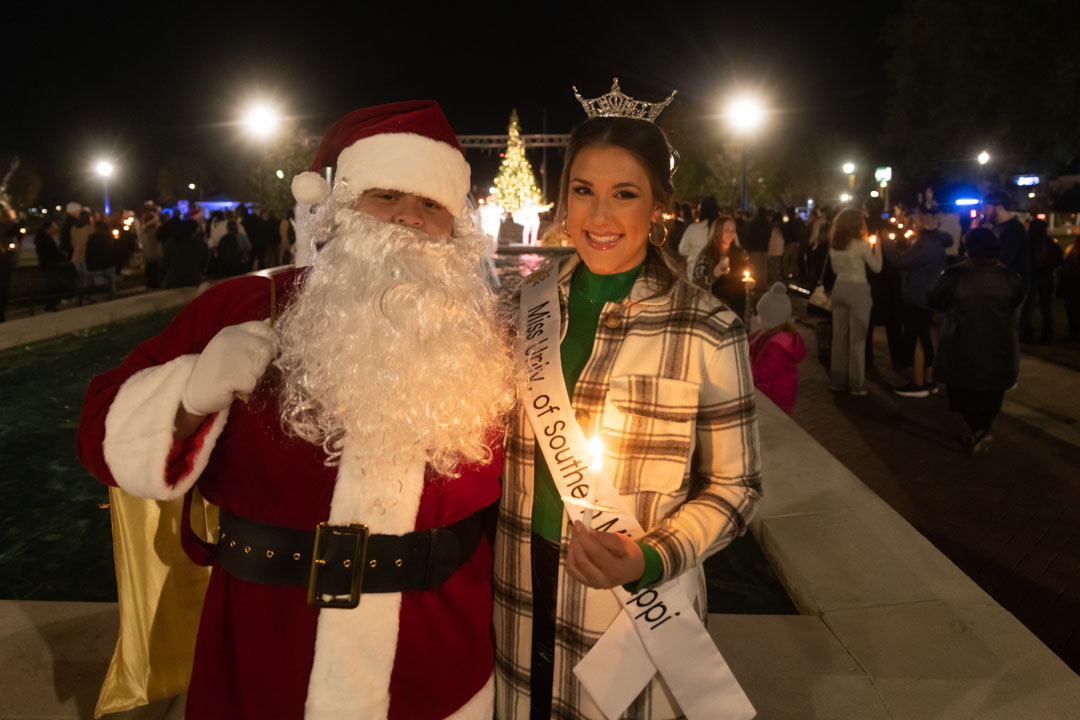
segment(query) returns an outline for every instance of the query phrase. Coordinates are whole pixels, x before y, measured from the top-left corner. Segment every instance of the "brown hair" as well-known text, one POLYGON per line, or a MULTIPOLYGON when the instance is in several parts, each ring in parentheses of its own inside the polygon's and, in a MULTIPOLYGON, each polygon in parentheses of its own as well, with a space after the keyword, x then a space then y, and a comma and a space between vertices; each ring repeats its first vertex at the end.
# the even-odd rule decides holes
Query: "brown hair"
MULTIPOLYGON (((671 179, 674 155, 664 132, 652 122, 627 118, 608 117, 588 119, 573 131, 567 148, 560 181, 556 222, 561 227, 567 218, 567 204, 571 166, 578 152, 587 147, 617 147, 628 151, 639 160, 649 179, 651 192, 656 203, 660 204, 664 212, 672 212, 674 187, 671 179)), ((686 269, 674 259, 667 247, 658 247, 647 240, 642 277, 649 281, 657 295, 665 293, 686 269)), ((665 221, 664 234, 666 238, 669 229, 665 221)))
POLYGON ((839 213, 834 220, 830 233, 830 248, 838 250, 843 250, 847 248, 851 241, 861 239, 864 225, 864 219, 860 210, 856 208, 848 208, 839 213))
POLYGON ((710 267, 714 265, 720 256, 720 240, 722 236, 724 225, 728 222, 735 222, 734 217, 727 215, 720 215, 709 229, 709 234, 707 243, 703 251, 704 256, 710 267))

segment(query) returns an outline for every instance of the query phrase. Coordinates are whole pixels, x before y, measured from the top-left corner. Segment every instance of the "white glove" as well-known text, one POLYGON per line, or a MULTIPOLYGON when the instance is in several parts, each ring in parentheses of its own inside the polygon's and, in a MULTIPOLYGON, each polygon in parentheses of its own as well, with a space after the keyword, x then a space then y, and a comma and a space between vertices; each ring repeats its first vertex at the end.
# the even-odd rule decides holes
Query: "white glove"
POLYGON ((189 379, 181 399, 182 406, 189 413, 206 416, 228 408, 234 399, 234 393, 250 393, 259 381, 270 361, 275 357, 278 347, 278 337, 267 321, 251 321, 237 325, 224 327, 212 338, 201 354, 189 379))

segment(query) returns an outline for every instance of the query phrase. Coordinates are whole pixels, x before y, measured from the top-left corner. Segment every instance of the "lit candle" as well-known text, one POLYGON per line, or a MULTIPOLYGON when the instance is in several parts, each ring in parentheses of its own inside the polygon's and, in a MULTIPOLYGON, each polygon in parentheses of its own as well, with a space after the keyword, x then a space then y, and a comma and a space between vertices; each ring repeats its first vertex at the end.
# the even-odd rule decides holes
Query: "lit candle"
POLYGON ((872 234, 868 236, 868 241, 871 246, 877 245, 876 244, 878 239, 876 235, 872 234))
POLYGON ((742 281, 742 282, 747 283, 752 281, 751 275, 749 270, 744 270, 742 281))
POLYGON ((591 528, 593 514, 593 510, 597 500, 598 486, 600 479, 600 474, 603 464, 603 448, 599 436, 594 436, 591 443, 592 449, 592 462, 590 466, 590 481, 587 502, 582 520, 584 526, 587 530, 591 528))

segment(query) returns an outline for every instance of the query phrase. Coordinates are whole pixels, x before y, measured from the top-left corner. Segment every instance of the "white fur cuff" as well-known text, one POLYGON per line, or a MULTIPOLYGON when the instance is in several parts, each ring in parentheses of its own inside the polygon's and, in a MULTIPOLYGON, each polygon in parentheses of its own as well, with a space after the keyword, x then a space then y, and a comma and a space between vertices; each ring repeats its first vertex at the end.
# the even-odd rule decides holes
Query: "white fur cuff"
POLYGON ((198 355, 183 355, 163 365, 145 369, 128 378, 121 387, 110 407, 105 421, 104 456, 111 472, 119 487, 132 495, 160 500, 170 500, 183 496, 205 469, 210 454, 225 425, 229 410, 218 413, 192 462, 192 471, 173 485, 166 480, 166 463, 173 444, 174 425, 181 397, 198 359, 198 355))

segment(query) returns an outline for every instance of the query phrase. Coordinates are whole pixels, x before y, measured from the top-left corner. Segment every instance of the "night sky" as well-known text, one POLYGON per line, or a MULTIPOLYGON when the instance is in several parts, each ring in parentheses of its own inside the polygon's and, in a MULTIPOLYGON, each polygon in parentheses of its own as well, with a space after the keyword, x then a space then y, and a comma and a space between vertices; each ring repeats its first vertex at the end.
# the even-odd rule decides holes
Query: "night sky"
MULTIPOLYGON (((43 177, 40 205, 75 200, 99 205, 100 186, 90 169, 99 156, 113 156, 119 169, 109 188, 114 202, 130 206, 154 196, 157 168, 174 156, 202 175, 203 187, 242 194, 242 178, 256 156, 255 148, 236 123, 248 98, 269 97, 311 132, 319 133, 341 114, 366 105, 426 97, 438 99, 458 133, 504 133, 511 109, 517 107, 525 132, 540 132, 546 109, 548 132, 568 132, 583 116, 570 85, 589 98, 606 92, 616 74, 628 95, 658 101, 677 88, 685 113, 701 117, 703 129, 718 128, 721 99, 738 87, 759 90, 775 111, 770 132, 781 134, 793 126, 837 132, 855 151, 871 151, 878 141, 885 95, 885 22, 900 2, 777 3, 656 3, 651 12, 629 11, 630 3, 581 3, 575 5, 537 4, 441 5, 356 3, 354 10, 331 10, 328 3, 309 4, 315 11, 254 6, 247 10, 166 5, 128 10, 65 11, 22 9, 9 16, 5 40, 10 90, 1 121, 0 159, 17 153, 43 177)), ((475 182, 491 179, 497 157, 470 150, 475 182)))

